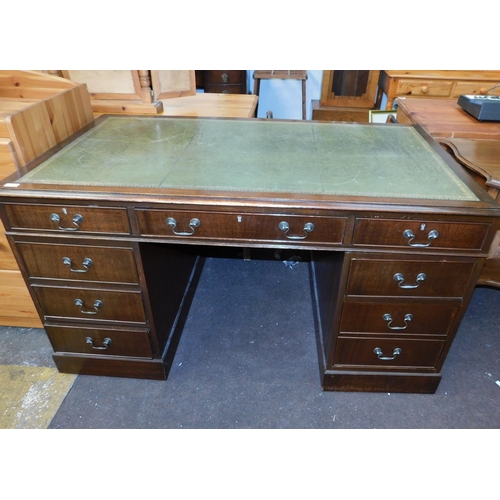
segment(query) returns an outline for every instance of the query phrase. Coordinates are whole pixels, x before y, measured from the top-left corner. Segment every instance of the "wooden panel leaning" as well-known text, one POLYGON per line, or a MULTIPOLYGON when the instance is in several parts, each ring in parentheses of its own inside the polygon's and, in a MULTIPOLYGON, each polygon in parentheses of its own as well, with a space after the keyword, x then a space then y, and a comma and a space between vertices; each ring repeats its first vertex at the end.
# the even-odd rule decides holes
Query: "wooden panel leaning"
MULTIPOLYGON (((11 174, 85 126, 94 120, 88 93, 85 86, 54 76, 35 71, 20 71, 0 70, 0 181, 11 174)), ((23 327, 41 327, 42 325, 37 312, 4 233, 4 227, 0 222, 0 325, 23 327)))
POLYGON ((85 85, 81 84, 73 88, 66 90, 57 95, 34 104, 5 118, 6 127, 13 142, 14 148, 21 165, 25 165, 64 140, 94 120, 90 99, 85 85))

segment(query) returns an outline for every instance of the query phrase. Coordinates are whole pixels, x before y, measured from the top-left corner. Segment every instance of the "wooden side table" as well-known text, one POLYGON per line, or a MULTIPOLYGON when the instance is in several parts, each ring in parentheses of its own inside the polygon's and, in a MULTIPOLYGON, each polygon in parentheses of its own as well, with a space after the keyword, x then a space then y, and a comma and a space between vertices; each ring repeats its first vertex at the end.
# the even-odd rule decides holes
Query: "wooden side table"
MULTIPOLYGON (((387 96, 386 110, 393 109, 394 99, 400 97, 435 98, 443 98, 457 101, 461 94, 472 95, 484 95, 496 84, 500 81, 500 71, 440 70, 381 70, 376 105, 377 109, 380 109, 383 93, 387 96)), ((490 94, 499 95, 500 87, 490 94)))
MULTIPOLYGON (((500 122, 480 122, 466 112, 454 101, 447 99, 421 99, 410 98, 398 100, 397 122, 405 124, 414 124, 419 125, 439 142, 469 173, 476 181, 484 187, 493 198, 499 201, 500 183, 500 122)), ((500 235, 497 233, 490 247, 488 258, 478 280, 478 284, 500 287, 500 235)))
POLYGON ((454 100, 444 99, 398 98, 397 122, 403 124, 414 124, 422 126, 428 133, 436 139, 447 138, 491 139, 500 140, 500 122, 480 122, 465 111, 454 100))

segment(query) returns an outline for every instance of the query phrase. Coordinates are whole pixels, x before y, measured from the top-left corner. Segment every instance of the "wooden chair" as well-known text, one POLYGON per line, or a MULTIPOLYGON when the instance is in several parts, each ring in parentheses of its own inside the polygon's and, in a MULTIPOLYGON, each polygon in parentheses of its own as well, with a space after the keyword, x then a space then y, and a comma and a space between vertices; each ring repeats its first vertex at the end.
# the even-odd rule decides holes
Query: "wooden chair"
POLYGON ((254 70, 253 76, 254 80, 254 94, 259 97, 260 87, 260 83, 262 79, 270 79, 293 80, 302 80, 302 119, 306 120, 306 90, 307 70, 254 70))

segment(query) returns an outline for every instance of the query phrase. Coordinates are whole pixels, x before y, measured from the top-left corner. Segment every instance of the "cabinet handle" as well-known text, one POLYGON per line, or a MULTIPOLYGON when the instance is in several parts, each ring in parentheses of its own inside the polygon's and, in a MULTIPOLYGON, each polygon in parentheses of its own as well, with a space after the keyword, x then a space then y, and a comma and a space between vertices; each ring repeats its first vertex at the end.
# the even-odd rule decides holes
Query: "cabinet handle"
POLYGON ((290 229, 288 222, 284 221, 283 221, 279 223, 279 229, 285 232, 285 236, 287 239, 294 240, 302 240, 306 238, 307 238, 308 233, 312 232, 314 229, 314 224, 309 222, 304 225, 303 230, 304 235, 289 235, 288 233, 290 229))
POLYGON ((378 359, 385 361, 393 360, 399 355, 403 352, 401 348, 394 348, 392 357, 388 356, 384 356, 383 352, 381 348, 377 347, 378 348, 375 348, 373 352, 377 355, 378 359))
POLYGON ((112 342, 110 338, 105 338, 103 341, 103 345, 101 346, 95 346, 94 344, 94 340, 90 337, 86 337, 85 341, 86 343, 91 345, 92 349, 99 350, 107 350, 112 342))
POLYGON ((177 224, 175 219, 171 217, 169 217, 166 221, 167 225, 171 227, 174 234, 180 236, 190 236, 194 234, 195 232, 195 228, 199 227, 201 224, 200 220, 196 218, 191 219, 189 226, 191 228, 191 232, 177 232, 175 229, 177 224))
POLYGON ((100 308, 101 308, 103 304, 101 300, 96 300, 93 305, 93 309, 87 309, 84 305, 82 300, 78 298, 74 301, 76 306, 80 307, 80 312, 84 314, 88 314, 92 315, 97 314, 100 308))
POLYGON ((413 315, 411 314, 406 314, 404 317, 404 326, 391 326, 393 319, 391 315, 387 313, 383 315, 383 319, 388 322, 388 328, 392 330, 403 330, 407 328, 408 327, 408 323, 413 320, 413 315))
POLYGON ((89 267, 93 265, 93 261, 89 258, 85 258, 82 263, 82 267, 85 269, 74 269, 72 266, 72 261, 71 259, 67 257, 63 257, 62 261, 63 263, 64 264, 68 266, 71 272, 80 273, 85 273, 89 271, 89 267))
POLYGON ((423 85, 421 89, 423 94, 426 94, 427 93, 429 89, 428 86, 424 85, 423 85))
POLYGON ((228 83, 229 78, 228 74, 224 73, 221 76, 223 83, 228 83))
POLYGON ((61 227, 60 223, 61 219, 59 215, 53 212, 50 216, 51 221, 56 223, 57 224, 59 229, 65 231, 76 231, 80 229, 80 225, 83 221, 83 216, 79 214, 77 214, 73 217, 72 222, 73 223, 75 227, 61 227))
POLYGON ((404 275, 401 273, 398 273, 394 274, 393 279, 398 282, 398 287, 402 288, 403 289, 414 289, 419 287, 420 283, 424 281, 426 278, 426 274, 424 273, 419 273, 416 277, 416 284, 412 285, 408 284, 404 284, 405 280, 404 275))
POLYGON ((437 239, 439 236, 439 232, 436 230, 431 230, 428 234, 427 239, 428 237, 428 243, 423 244, 421 243, 412 243, 412 242, 415 237, 415 236, 412 230, 408 229, 407 229, 403 232, 403 236, 409 240, 407 245, 414 247, 429 247, 432 242, 432 240, 437 239))

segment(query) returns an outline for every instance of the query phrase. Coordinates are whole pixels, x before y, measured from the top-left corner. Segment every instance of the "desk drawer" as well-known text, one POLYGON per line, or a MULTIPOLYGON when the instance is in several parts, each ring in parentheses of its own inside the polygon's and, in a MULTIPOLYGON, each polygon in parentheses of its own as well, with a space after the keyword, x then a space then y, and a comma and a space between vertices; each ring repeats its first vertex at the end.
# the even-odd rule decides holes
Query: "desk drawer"
POLYGON ((79 245, 66 245, 18 242, 16 246, 25 264, 30 278, 42 278, 72 280, 137 284, 139 280, 132 249, 128 248, 106 247, 98 247, 79 245))
POLYGON ((26 205, 4 204, 12 229, 38 230, 62 232, 83 233, 100 233, 129 234, 130 230, 126 208, 105 208, 78 206, 56 205, 26 205))
POLYGON ((346 294, 354 296, 423 296, 459 298, 463 297, 468 287, 476 266, 476 262, 463 261, 398 260, 356 259, 351 260, 346 294))
POLYGON ((150 343, 148 330, 137 331, 131 330, 98 329, 94 328, 76 328, 61 326, 47 326, 45 327, 53 346, 54 350, 60 352, 66 352, 103 355, 116 356, 127 356, 152 358, 153 355, 150 343))
POLYGON ((460 303, 452 304, 433 302, 408 301, 365 302, 355 301, 345 303, 343 309, 340 328, 341 333, 367 333, 393 335, 446 335, 451 327, 460 307, 460 303))
POLYGON ((71 318, 96 321, 109 321, 139 323, 146 323, 146 318, 140 291, 114 291, 99 289, 85 289, 66 287, 62 288, 31 285, 39 300, 46 318, 71 318))
POLYGON ((377 367, 377 369, 418 368, 434 368, 437 364, 445 343, 444 341, 430 340, 416 340, 385 338, 362 339, 346 337, 338 338, 334 362, 334 366, 355 367, 359 368, 364 367, 368 368, 377 367))
POLYGON ((334 244, 341 244, 343 240, 347 219, 342 217, 331 217, 284 215, 267 215, 243 213, 229 213, 184 211, 142 210, 136 210, 141 236, 160 236, 178 238, 241 240, 258 240, 300 243, 303 241, 334 244))
POLYGON ((428 248, 435 248, 482 251, 490 227, 489 224, 424 221, 390 220, 357 219, 355 229, 353 241, 353 245, 396 247, 423 249, 428 248))
POLYGON ((409 96, 442 97, 450 97, 453 85, 453 81, 439 80, 419 80, 409 79, 411 80, 400 79, 396 90, 397 96, 409 96))

